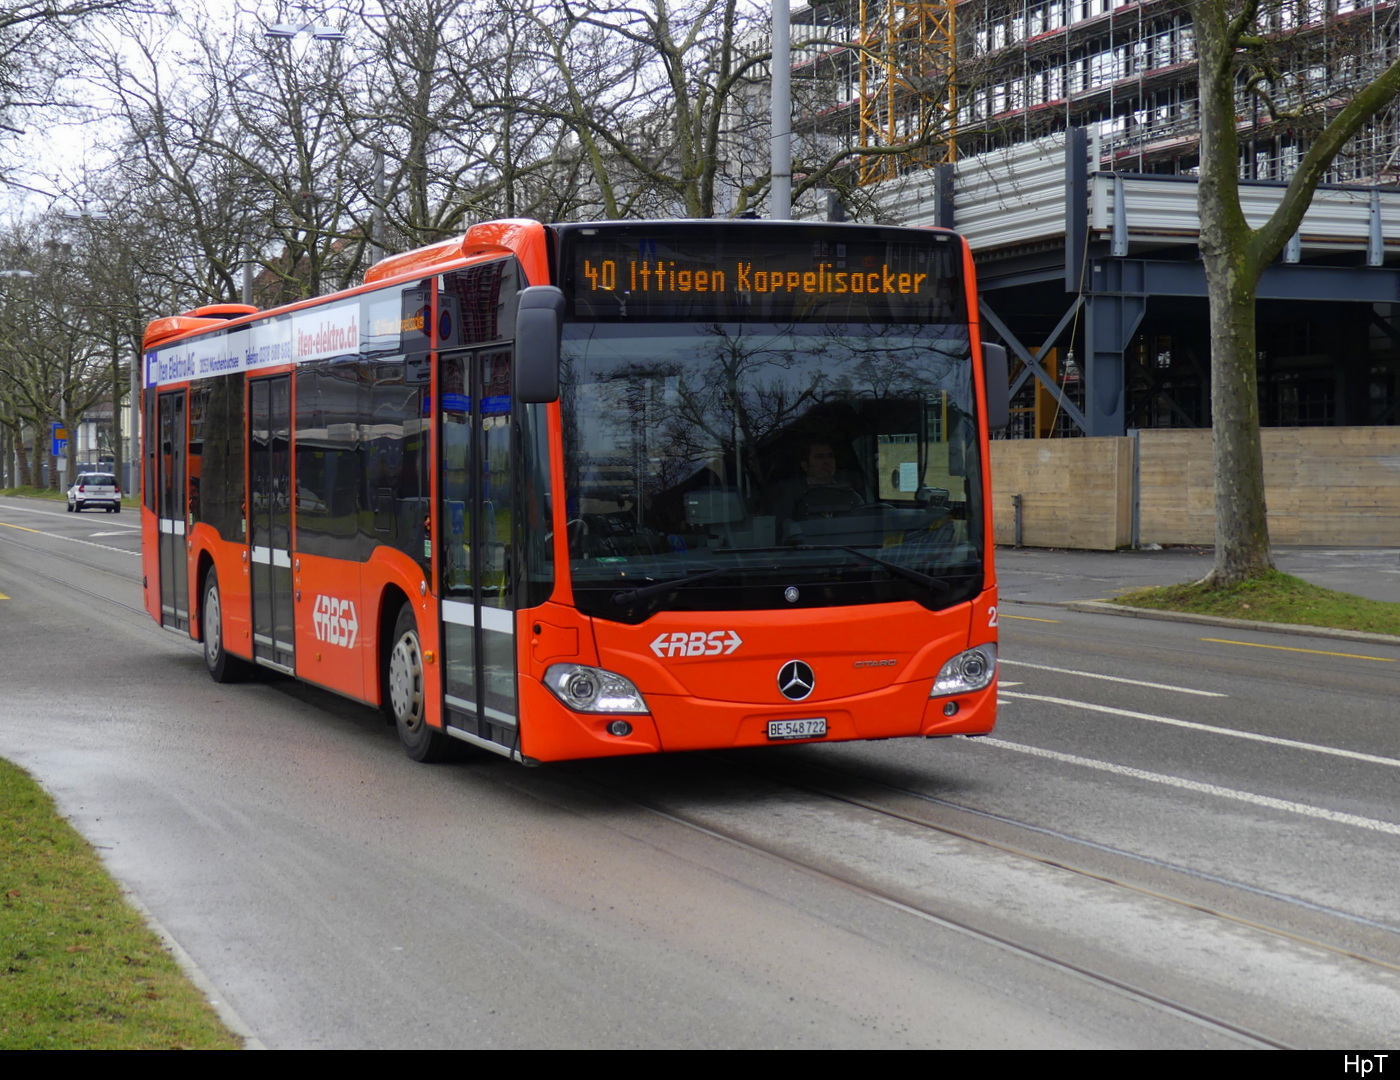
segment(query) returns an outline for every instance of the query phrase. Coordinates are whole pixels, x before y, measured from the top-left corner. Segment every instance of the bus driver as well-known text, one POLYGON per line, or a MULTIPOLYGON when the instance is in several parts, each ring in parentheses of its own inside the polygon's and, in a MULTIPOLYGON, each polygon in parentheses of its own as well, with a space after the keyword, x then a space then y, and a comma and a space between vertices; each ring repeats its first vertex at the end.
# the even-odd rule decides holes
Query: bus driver
POLYGON ((836 452, 831 442, 818 438, 809 438, 803 445, 803 455, 799 463, 803 475, 788 481, 781 488, 775 504, 775 514, 784 541, 793 542, 801 539, 802 531, 800 522, 811 517, 828 517, 839 514, 848 514, 864 502, 849 473, 838 470, 836 452))

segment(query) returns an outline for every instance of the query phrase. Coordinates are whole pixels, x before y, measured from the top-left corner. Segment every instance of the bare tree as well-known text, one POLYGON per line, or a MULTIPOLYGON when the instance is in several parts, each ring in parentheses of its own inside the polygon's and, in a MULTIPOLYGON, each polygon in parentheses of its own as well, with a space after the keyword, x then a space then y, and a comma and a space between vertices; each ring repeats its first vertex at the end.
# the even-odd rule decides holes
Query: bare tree
MULTIPOLYGON (((575 142, 574 158, 585 168, 578 214, 613 218, 678 215, 704 217, 747 214, 760 208, 770 186, 770 25, 767 10, 749 0, 644 0, 620 7, 589 0, 543 5, 531 0, 512 0, 511 20, 530 29, 519 36, 534 83, 523 94, 480 105, 564 124, 575 142)), ((948 135, 948 72, 936 86, 928 81, 895 138, 867 144, 857 131, 828 131, 810 122, 797 127, 792 175, 794 202, 814 191, 836 189, 848 206, 865 208, 871 191, 861 188, 878 162, 922 162, 948 135)), ((908 44, 859 42, 830 27, 819 27, 793 44, 796 54, 811 57, 813 78, 799 81, 798 112, 812 118, 829 110, 838 87, 849 87, 849 65, 858 61, 897 66, 908 44)), ((902 165, 877 170, 894 175, 902 165)))
MULTIPOLYGON (((0 402, 8 425, 17 435, 22 427, 30 428, 36 460, 46 453, 43 444, 54 421, 71 427, 111 391, 103 369, 107 351, 87 300, 92 296, 83 279, 84 253, 69 242, 47 239, 58 233, 59 222, 40 220, 5 241, 0 251, 9 271, 0 307, 0 402)), ((66 470, 72 477, 77 463, 77 439, 68 440, 66 470)), ((51 468, 49 486, 58 488, 57 470, 51 468)))
POLYGON ((131 0, 72 0, 56 3, 51 0, 0 0, 0 130, 19 134, 17 111, 48 106, 56 103, 55 84, 78 63, 78 55, 70 49, 72 33, 85 20, 126 9, 131 0))
POLYGON ((1284 5, 1276 0, 1192 0, 1189 6, 1194 26, 1200 76, 1201 152, 1199 195, 1201 241, 1209 294, 1216 519, 1215 563, 1205 583, 1229 586, 1272 570, 1264 494, 1256 363, 1256 293, 1261 274, 1297 230, 1317 188, 1348 140, 1400 93, 1400 59, 1348 95, 1331 89, 1328 111, 1273 214, 1260 228, 1250 228, 1241 209, 1239 190, 1240 155, 1236 108, 1241 90, 1254 94, 1275 117, 1296 106, 1273 55, 1284 5))
POLYGON ((679 10, 667 0, 653 0, 622 8, 587 1, 546 6, 518 0, 511 15, 522 27, 521 44, 538 81, 519 96, 481 103, 481 107, 527 115, 565 125, 576 142, 576 155, 588 171, 581 212, 616 218, 662 214, 708 217, 724 211, 743 212, 767 185, 766 167, 759 175, 736 175, 727 168, 739 163, 726 151, 739 96, 763 71, 767 45, 761 22, 742 13, 739 0, 703 0, 679 10))
POLYGON ((383 12, 361 9, 361 29, 369 56, 369 71, 362 100, 341 97, 357 142, 373 156, 371 182, 364 205, 370 216, 362 222, 361 230, 391 249, 429 244, 461 230, 466 207, 453 197, 464 174, 477 162, 476 154, 459 137, 454 120, 464 114, 460 91, 449 76, 449 43, 454 34, 458 5, 450 0, 407 0, 383 12))
POLYGON ((232 32, 199 14, 159 30, 132 22, 128 34, 102 57, 103 78, 116 101, 125 130, 116 165, 128 190, 156 189, 163 198, 151 200, 155 221, 168 231, 203 302, 237 300, 241 294, 241 269, 250 257, 259 264, 256 303, 280 303, 354 283, 368 260, 368 236, 358 222, 368 217, 362 202, 371 171, 370 156, 353 140, 345 103, 363 96, 362 66, 337 43, 319 42, 303 54, 263 34, 261 24, 246 18, 232 32))
POLYGON ((562 125, 515 108, 524 87, 538 87, 542 74, 530 37, 533 26, 507 10, 490 13, 448 0, 408 0, 382 12, 362 7, 355 37, 364 62, 363 93, 342 99, 356 141, 374 156, 374 183, 357 205, 369 206, 373 220, 361 221, 360 229, 391 250, 424 245, 461 233, 474 219, 528 215, 553 219, 570 205, 568 192, 577 187, 568 168, 558 168, 562 125))
POLYGON ((201 79, 201 65, 174 21, 158 23, 133 19, 125 23, 118 40, 94 45, 90 63, 91 77, 111 94, 119 127, 112 148, 112 164, 108 176, 110 202, 139 207, 146 229, 165 238, 164 260, 147 268, 152 281, 161 280, 173 311, 212 302, 237 300, 240 292, 239 272, 246 242, 258 228, 258 198, 247 174, 217 146, 226 123, 225 97, 201 79))
MULTIPOLYGON (((214 18, 196 9, 156 21, 133 15, 90 56, 91 76, 107 88, 124 132, 113 147, 108 205, 139 208, 144 234, 164 237, 165 247, 142 256, 140 276, 173 310, 241 298, 243 269, 251 257, 259 267, 253 300, 264 306, 353 284, 381 250, 404 250, 458 234, 475 219, 528 215, 546 220, 740 214, 760 204, 768 185, 767 20, 748 0, 647 0, 621 9, 593 0, 509 0, 494 9, 444 0, 360 1, 343 25, 344 41, 269 41, 263 24, 284 15, 246 8, 214 18)), ((914 152, 927 140, 922 130, 907 145, 872 147, 807 140, 797 154, 795 194, 855 181, 849 162, 874 154, 914 152)))

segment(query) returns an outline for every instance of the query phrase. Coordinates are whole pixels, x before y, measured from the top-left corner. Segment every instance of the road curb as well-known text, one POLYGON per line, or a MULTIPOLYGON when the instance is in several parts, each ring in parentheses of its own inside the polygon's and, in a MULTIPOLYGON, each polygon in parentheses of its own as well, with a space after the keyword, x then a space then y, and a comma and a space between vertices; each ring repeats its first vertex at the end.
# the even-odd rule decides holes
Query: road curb
POLYGON ((1358 643, 1376 644, 1400 647, 1400 636, 1293 624, 1282 624, 1171 611, 1133 607, 1101 601, 1069 601, 1056 604, 1071 611, 1163 620, 1238 629, 1304 636, 1321 637, 1358 643))
MULTIPOLYGON (((224 998, 214 983, 133 890, 118 882, 125 901, 141 915, 150 930, 157 936, 190 981, 203 995, 225 1026, 242 1041, 244 1050, 267 1050, 266 1046, 259 1040, 253 1029, 224 998)), ((112 879, 116 880, 104 863, 104 868, 112 879)))

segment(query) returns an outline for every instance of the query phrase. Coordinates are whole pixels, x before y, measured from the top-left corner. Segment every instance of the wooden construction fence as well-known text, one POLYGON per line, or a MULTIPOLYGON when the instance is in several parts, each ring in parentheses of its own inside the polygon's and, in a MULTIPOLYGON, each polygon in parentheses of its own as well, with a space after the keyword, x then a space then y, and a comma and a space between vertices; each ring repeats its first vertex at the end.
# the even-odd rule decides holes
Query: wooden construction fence
MULTIPOLYGON (((1014 495, 1021 495, 1022 542, 1027 546, 1108 550, 1133 544, 1134 469, 1137 474, 1139 543, 1213 544, 1214 512, 1210 431, 1189 429, 1143 430, 1134 438, 997 441, 992 446, 993 498, 997 543, 1015 543, 1014 495)), ((1266 428, 1262 434, 1270 536, 1274 544, 1376 547, 1400 546, 1400 427, 1266 428)))

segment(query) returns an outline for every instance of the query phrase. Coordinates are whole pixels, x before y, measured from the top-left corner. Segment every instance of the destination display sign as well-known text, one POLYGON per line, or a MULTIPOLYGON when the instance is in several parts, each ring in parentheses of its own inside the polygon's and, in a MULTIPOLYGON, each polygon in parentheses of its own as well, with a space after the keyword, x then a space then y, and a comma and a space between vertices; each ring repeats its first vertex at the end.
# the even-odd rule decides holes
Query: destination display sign
POLYGON ((964 321, 968 313, 959 309, 962 247, 950 234, 919 230, 811 225, 724 224, 709 221, 624 224, 573 228, 563 234, 567 293, 574 318, 608 321, 853 321, 913 323, 964 321))

